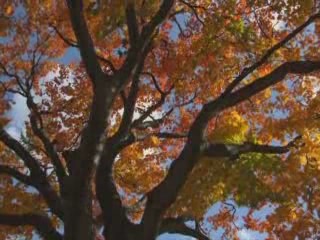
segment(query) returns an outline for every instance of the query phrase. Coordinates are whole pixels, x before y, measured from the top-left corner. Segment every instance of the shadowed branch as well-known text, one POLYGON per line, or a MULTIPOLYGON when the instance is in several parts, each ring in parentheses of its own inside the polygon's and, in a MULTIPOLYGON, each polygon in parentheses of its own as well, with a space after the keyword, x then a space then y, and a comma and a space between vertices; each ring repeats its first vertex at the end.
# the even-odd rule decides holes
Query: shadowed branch
POLYGON ((31 213, 29 214, 6 214, 0 213, 0 224, 4 225, 13 226, 18 226, 29 225, 33 226, 44 239, 49 240, 61 240, 63 239, 62 235, 58 232, 57 232, 49 218, 45 216, 31 213))
MULTIPOLYGON (((30 172, 30 177, 26 178, 23 176, 15 172, 15 177, 19 177, 19 180, 24 180, 24 183, 31 183, 42 195, 54 214, 55 214, 61 218, 63 218, 62 204, 61 200, 46 178, 46 174, 42 170, 37 160, 21 145, 21 143, 11 137, 5 130, 1 130, 0 135, 0 139, 6 146, 17 154, 29 169, 31 173, 30 172)), ((6 169, 1 169, 9 173, 14 173, 12 170, 6 169)))

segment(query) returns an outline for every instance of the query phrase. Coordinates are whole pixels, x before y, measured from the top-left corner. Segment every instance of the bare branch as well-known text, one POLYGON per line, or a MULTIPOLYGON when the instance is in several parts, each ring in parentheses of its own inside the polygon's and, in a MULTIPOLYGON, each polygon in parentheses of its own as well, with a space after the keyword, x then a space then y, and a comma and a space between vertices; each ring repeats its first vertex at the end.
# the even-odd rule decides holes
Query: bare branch
POLYGON ((205 25, 204 21, 200 18, 197 12, 196 8, 200 8, 205 9, 204 7, 196 5, 194 5, 188 2, 183 0, 178 0, 183 4, 187 6, 187 7, 191 9, 195 16, 198 21, 203 25, 205 25))
MULTIPOLYGON (((50 27, 52 27, 57 34, 68 46, 76 48, 80 48, 80 46, 76 43, 78 42, 73 41, 73 40, 66 37, 59 31, 57 27, 51 24, 50 27)), ((104 63, 108 65, 108 66, 113 73, 117 71, 117 69, 116 69, 111 61, 103 57, 96 53, 97 58, 104 63)))
POLYGON ((139 119, 135 120, 133 124, 132 123, 132 127, 137 129, 142 130, 149 128, 158 128, 165 121, 167 117, 173 113, 174 109, 178 107, 182 107, 188 105, 193 102, 196 97, 197 97, 197 93, 196 93, 189 99, 181 103, 179 103, 174 106, 170 109, 158 119, 154 119, 151 114, 158 108, 162 105, 163 105, 165 97, 170 93, 170 89, 167 93, 163 93, 162 97, 157 103, 153 105, 146 111, 143 114, 139 119), (153 120, 144 121, 148 116, 149 117, 153 120), (147 115, 149 110, 150 112, 152 109, 152 112, 147 115), (144 118, 143 121, 139 120, 140 118, 144 118))
POLYGON ((142 74, 149 76, 152 80, 157 91, 162 95, 166 94, 165 93, 160 87, 155 77, 152 73, 148 72, 142 72, 142 74))
POLYGON ((22 83, 21 82, 20 78, 17 74, 11 73, 9 71, 4 64, 0 62, 0 69, 2 70, 3 74, 11 78, 13 78, 17 81, 16 82, 23 93, 25 94, 26 90, 22 83))
POLYGON ((186 33, 186 32, 181 25, 176 17, 177 16, 173 16, 172 18, 173 20, 176 24, 179 30, 181 36, 185 38, 190 37, 191 33, 189 34, 186 33))
POLYGON ((73 40, 68 38, 61 33, 55 25, 51 24, 50 23, 50 27, 52 27, 57 34, 68 46, 72 47, 79 48, 79 45, 73 40))
POLYGON ((26 91, 29 92, 32 88, 35 81, 34 80, 34 79, 37 69, 40 65, 43 58, 44 52, 37 51, 42 47, 40 46, 42 46, 47 43, 51 36, 50 34, 46 34, 48 35, 42 40, 44 41, 38 42, 41 41, 37 38, 34 49, 32 50, 31 63, 31 67, 28 76, 25 77, 25 79, 26 91))
MULTIPOLYGON (((166 97, 170 94, 173 88, 173 85, 167 92, 163 92, 163 93, 160 98, 155 104, 151 106, 145 111, 144 112, 138 119, 134 120, 132 124, 132 128, 136 128, 143 124, 144 120, 151 116, 152 113, 162 106, 165 102, 166 97)), ((172 111, 172 110, 168 111, 170 112, 169 115, 172 111)))
POLYGON ((148 116, 153 120, 144 121, 136 125, 132 125, 134 126, 132 127, 140 130, 144 130, 148 128, 159 128, 161 124, 165 121, 168 116, 173 112, 174 108, 172 108, 164 114, 159 118, 155 119, 150 115, 148 116))
POLYGON ((270 40, 270 38, 266 32, 264 30, 261 22, 258 16, 257 15, 255 10, 253 10, 254 16, 260 30, 262 34, 265 38, 269 38, 270 40))
POLYGON ((9 88, 4 82, 0 82, 0 83, 2 87, 5 92, 9 92, 11 93, 18 94, 25 97, 25 94, 23 92, 16 89, 9 88))
POLYGON ((193 95, 193 96, 186 100, 180 103, 175 105, 175 107, 181 107, 186 106, 194 102, 194 101, 197 97, 198 96, 198 92, 196 91, 193 95))
POLYGON ((53 143, 51 141, 46 135, 43 129, 43 124, 42 117, 37 108, 37 106, 34 102, 32 96, 28 93, 27 100, 27 105, 30 111, 31 111, 30 118, 31 127, 34 134, 40 139, 43 144, 46 151, 45 151, 47 155, 51 160, 55 168, 55 169, 60 186, 60 187, 61 192, 64 186, 64 178, 67 176, 65 168, 63 165, 61 160, 55 148, 53 143))

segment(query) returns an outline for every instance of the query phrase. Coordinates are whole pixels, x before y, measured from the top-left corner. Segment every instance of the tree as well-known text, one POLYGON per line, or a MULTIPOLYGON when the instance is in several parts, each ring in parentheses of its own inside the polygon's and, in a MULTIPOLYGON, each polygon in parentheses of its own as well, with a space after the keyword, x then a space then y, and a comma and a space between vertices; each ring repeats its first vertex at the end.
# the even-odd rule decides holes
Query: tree
POLYGON ((266 1, 239 0, 211 1, 164 0, 160 1, 129 0, 125 1, 59 0, 35 1, 1 0, 0 20, 1 48, 0 64, 1 96, 1 145, 0 186, 1 192, 0 221, 2 238, 23 235, 27 239, 37 233, 44 239, 88 240, 92 239, 123 240, 139 239, 152 240, 163 232, 178 233, 201 239, 209 239, 202 226, 205 221, 215 228, 222 227, 227 238, 238 239, 232 207, 226 200, 231 199, 239 205, 248 207, 251 211, 243 218, 246 228, 268 233, 269 239, 287 238, 314 239, 320 235, 319 220, 319 127, 320 99, 318 93, 320 63, 319 40, 319 2, 310 0, 266 1), (16 117, 7 115, 17 98, 24 100, 28 110, 28 117, 20 136, 15 137, 8 127, 16 117), (265 220, 257 218, 253 213, 267 204, 272 204, 274 209, 265 220), (203 215, 211 205, 218 202, 224 202, 218 214, 204 219, 203 215), (185 224, 193 220, 194 227, 185 224))

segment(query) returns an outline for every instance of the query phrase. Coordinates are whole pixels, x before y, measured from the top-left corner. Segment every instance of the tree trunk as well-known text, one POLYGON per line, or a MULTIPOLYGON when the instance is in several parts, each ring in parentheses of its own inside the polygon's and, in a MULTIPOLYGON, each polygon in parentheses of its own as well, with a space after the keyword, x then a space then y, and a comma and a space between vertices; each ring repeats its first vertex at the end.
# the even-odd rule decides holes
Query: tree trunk
MULTIPOLYGON (((110 229, 105 229, 104 235, 106 240, 145 240, 144 234, 145 228, 144 229, 142 225, 138 225, 125 223, 121 226, 115 226, 108 228, 110 229)), ((153 240, 155 240, 156 237, 152 239, 153 240)))
POLYGON ((76 186, 80 184, 70 184, 71 188, 69 188, 70 194, 67 194, 65 198, 65 210, 64 233, 64 240, 94 240, 95 238, 93 229, 92 206, 92 193, 91 188, 90 181, 87 180, 84 186, 76 186))

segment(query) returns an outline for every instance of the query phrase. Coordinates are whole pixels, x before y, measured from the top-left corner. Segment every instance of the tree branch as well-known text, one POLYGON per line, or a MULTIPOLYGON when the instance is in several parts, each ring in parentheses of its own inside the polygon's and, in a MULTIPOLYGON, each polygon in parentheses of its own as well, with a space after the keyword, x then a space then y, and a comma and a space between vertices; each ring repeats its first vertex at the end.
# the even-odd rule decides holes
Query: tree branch
POLYGON ((202 153, 204 156, 213 157, 226 157, 231 158, 233 159, 237 157, 241 154, 252 152, 258 153, 273 154, 283 154, 289 152, 292 147, 294 147, 294 143, 299 139, 302 137, 300 135, 293 140, 291 142, 284 146, 278 146, 264 145, 249 143, 249 142, 242 144, 234 144, 212 143, 204 143, 202 146, 202 153))
MULTIPOLYGON (((168 90, 170 91, 164 92, 162 93, 160 99, 154 104, 149 107, 138 119, 134 120, 132 124, 132 128, 141 128, 141 125, 143 125, 144 120, 150 116, 152 116, 150 115, 165 103, 165 100, 168 95, 169 95, 173 88, 173 86, 168 90)), ((172 111, 167 112, 170 114, 172 111)))
POLYGON ((50 208, 51 208, 52 212, 62 219, 63 219, 63 215, 62 206, 61 200, 46 178, 46 174, 42 170, 37 160, 16 140, 11 137, 3 128, 0 132, 0 141, 1 141, 18 155, 29 169, 31 173, 29 178, 33 181, 30 182, 42 195, 50 208))
POLYGON ((149 50, 146 50, 135 70, 132 80, 130 91, 128 96, 124 102, 124 111, 118 131, 112 137, 108 139, 101 157, 96 174, 96 191, 99 203, 102 209, 105 229, 104 232, 105 239, 112 238, 112 236, 116 236, 121 239, 120 235, 123 234, 123 228, 130 224, 126 216, 125 209, 123 206, 112 176, 112 167, 116 156, 120 149, 125 146, 121 141, 123 138, 130 139, 129 132, 131 126, 136 103, 138 96, 140 79, 139 77, 144 65, 144 61, 149 50))
POLYGON ((37 160, 31 156, 29 152, 16 140, 9 135, 3 128, 1 131, 0 129, 0 141, 1 141, 8 147, 16 153, 23 161, 30 170, 33 175, 37 176, 41 176, 45 177, 44 173, 41 169, 39 164, 37 160))
POLYGON ((124 106, 124 111, 121 122, 119 128, 118 133, 121 135, 129 130, 132 120, 136 103, 138 95, 139 87, 139 73, 137 73, 136 76, 134 76, 131 86, 130 91, 128 97, 124 106))
POLYGON ((34 184, 30 176, 26 175, 15 169, 9 166, 5 165, 0 165, 0 175, 3 174, 9 175, 10 176, 23 183, 27 185, 29 185, 33 186, 34 184))
POLYGON ((147 134, 142 133, 142 134, 131 132, 131 134, 128 138, 127 141, 121 146, 127 146, 137 141, 143 141, 149 138, 154 136, 163 139, 178 139, 185 138, 188 136, 187 134, 179 133, 162 132, 146 133, 147 134))
POLYGON ((160 117, 161 118, 154 119, 151 114, 164 104, 165 97, 170 93, 170 89, 167 93, 163 93, 162 96, 159 101, 155 104, 151 106, 137 119, 133 122, 132 127, 139 130, 144 130, 148 128, 159 128, 161 124, 165 121, 168 116, 173 113, 174 109, 177 107, 182 107, 188 105, 194 101, 194 100, 197 96, 197 94, 194 94, 194 96, 187 100, 174 106, 160 117), (147 118, 148 118, 149 116, 152 120, 143 121, 147 118))
POLYGON ((142 60, 139 64, 135 70, 132 80, 130 91, 128 97, 124 102, 124 111, 119 128, 117 132, 115 137, 118 137, 119 141, 124 135, 127 135, 129 130, 131 126, 135 108, 139 90, 140 81, 140 77, 141 71, 142 71, 144 66, 144 62, 147 56, 148 51, 145 51, 143 57, 142 55, 142 60))
POLYGON ((171 165, 167 175, 163 181, 148 194, 148 199, 145 211, 142 220, 145 231, 156 231, 159 222, 158 222, 163 213, 175 200, 179 191, 185 182, 189 173, 193 168, 197 161, 198 156, 201 154, 201 146, 203 142, 205 130, 208 122, 214 116, 225 109, 232 107, 253 96, 284 79, 286 75, 290 73, 297 74, 306 74, 320 69, 320 61, 298 61, 294 62, 288 62, 283 64, 265 76, 225 97, 221 97, 205 105, 196 118, 189 131, 188 138, 186 143, 182 151, 178 157, 171 165))
POLYGON ((205 8, 200 6, 194 5, 186 1, 182 0, 180 0, 181 3, 185 5, 189 8, 191 9, 194 14, 196 18, 203 26, 205 25, 204 21, 200 18, 196 10, 196 8, 201 8, 205 9, 205 8))
POLYGON ((174 0, 164 0, 161 5, 158 11, 146 25, 142 28, 140 36, 137 43, 130 47, 127 57, 124 63, 118 72, 118 75, 115 77, 119 80, 118 83, 118 88, 122 89, 127 83, 128 79, 135 67, 139 65, 142 60, 143 62, 143 55, 146 55, 148 53, 150 45, 154 36, 155 29, 166 19, 168 15, 174 4, 174 0))
POLYGON ((284 63, 265 76, 257 79, 253 82, 235 91, 225 98, 219 98, 215 100, 208 104, 208 110, 211 111, 217 107, 221 110, 234 106, 245 100, 250 98, 255 95, 273 85, 281 81, 285 78, 287 74, 307 74, 316 71, 320 70, 320 61, 295 61, 293 62, 288 62, 284 63))
POLYGON ((98 61, 94 48, 94 44, 89 32, 86 21, 84 17, 82 8, 83 2, 78 0, 67 0, 71 21, 72 25, 79 47, 81 56, 88 74, 95 87, 97 87, 98 82, 105 81, 105 76, 98 61))
POLYGON ((174 108, 172 108, 164 114, 159 118, 155 119, 151 116, 151 114, 148 116, 153 120, 144 121, 140 123, 137 123, 137 125, 133 125, 133 129, 134 128, 141 130, 144 130, 148 128, 159 128, 161 124, 165 121, 168 116, 173 112, 174 108))
POLYGON ((20 78, 17 74, 11 73, 9 71, 6 67, 1 61, 0 64, 0 69, 1 69, 3 74, 11 78, 14 78, 16 82, 21 90, 24 95, 26 91, 26 90, 22 83, 21 82, 20 78))
POLYGON ((96 191, 98 200, 102 210, 102 214, 104 223, 104 237, 107 239, 116 239, 120 238, 125 234, 123 230, 129 225, 131 225, 130 221, 127 219, 125 209, 122 203, 118 192, 113 179, 112 173, 112 169, 113 163, 118 151, 116 145, 110 140, 102 155, 100 162, 97 169, 96 178, 96 191))
POLYGON ((139 30, 136 15, 135 6, 134 1, 128 1, 126 9, 126 17, 128 29, 129 37, 129 41, 131 46, 133 46, 137 44, 138 42, 139 34, 139 30))
POLYGON ((149 76, 151 78, 156 89, 161 95, 165 95, 165 93, 160 87, 157 81, 155 76, 150 72, 142 72, 142 74, 149 76))
POLYGON ((273 53, 274 53, 295 37, 298 34, 312 23, 313 23, 315 19, 320 18, 320 13, 313 15, 305 22, 294 30, 289 34, 282 40, 269 49, 267 51, 257 62, 250 66, 243 69, 243 70, 229 85, 226 89, 221 96, 225 96, 231 93, 234 88, 245 78, 254 71, 265 63, 273 53))
MULTIPOLYGON (((80 48, 80 46, 74 41, 66 37, 59 31, 57 27, 51 24, 50 23, 50 27, 52 27, 57 34, 68 46, 76 48, 80 48)), ((116 69, 111 61, 101 56, 96 53, 97 58, 104 63, 108 65, 110 69, 113 73, 117 71, 117 69, 116 69)))
POLYGON ((46 135, 43 129, 43 124, 42 117, 38 110, 37 106, 34 102, 30 92, 28 92, 27 99, 27 105, 31 113, 30 116, 30 122, 33 133, 40 139, 44 146, 46 155, 50 158, 55 169, 60 187, 61 192, 63 192, 62 190, 64 186, 64 178, 67 176, 65 168, 62 163, 60 158, 53 144, 49 138, 46 135))
POLYGON ((188 135, 185 133, 176 133, 164 132, 160 132, 158 133, 154 133, 151 135, 158 137, 158 138, 173 139, 186 138, 188 135))
POLYGON ((44 239, 51 240, 61 240, 63 239, 62 235, 58 232, 56 230, 52 224, 49 218, 45 216, 31 213, 29 214, 8 214, 0 213, 0 224, 5 225, 11 226, 15 226, 30 225, 34 227, 44 239))
POLYGON ((168 15, 174 4, 174 0, 164 0, 158 11, 148 24, 143 27, 141 35, 141 39, 143 39, 148 40, 151 36, 155 29, 168 15))
POLYGON ((85 20, 82 7, 83 1, 79 0, 68 0, 68 5, 72 24, 80 49, 81 57, 84 62, 86 70, 93 83, 93 96, 91 105, 89 118, 81 136, 81 141, 79 146, 70 157, 70 175, 67 180, 68 186, 68 191, 66 191, 66 206, 67 212, 66 216, 67 220, 65 226, 65 238, 69 239, 87 238, 91 238, 93 234, 91 226, 92 222, 92 182, 95 158, 100 160, 102 154, 106 136, 108 132, 108 120, 114 100, 121 89, 119 86, 123 80, 126 84, 132 73, 130 68, 129 74, 119 71, 110 77, 103 73, 94 50, 94 46, 85 20), (82 228, 84 224, 87 228, 82 228))

